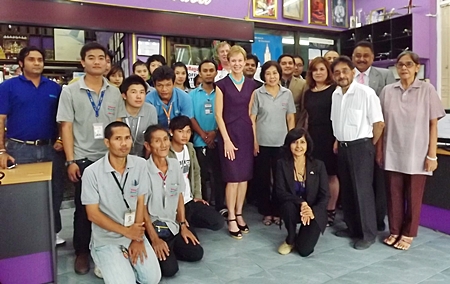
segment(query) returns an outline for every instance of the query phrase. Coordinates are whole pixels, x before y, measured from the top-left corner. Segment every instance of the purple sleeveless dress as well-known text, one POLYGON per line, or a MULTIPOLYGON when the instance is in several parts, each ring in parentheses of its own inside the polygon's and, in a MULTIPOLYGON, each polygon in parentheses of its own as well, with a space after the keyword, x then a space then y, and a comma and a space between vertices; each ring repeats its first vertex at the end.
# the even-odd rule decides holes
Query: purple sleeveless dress
POLYGON ((251 119, 249 116, 249 105, 252 94, 256 86, 253 80, 245 78, 242 88, 240 93, 230 78, 227 76, 216 83, 223 93, 223 117, 230 139, 238 150, 235 153, 235 160, 232 161, 224 156, 224 142, 220 134, 218 141, 218 146, 223 180, 226 182, 243 182, 252 179, 253 175, 253 147, 254 139, 251 119))

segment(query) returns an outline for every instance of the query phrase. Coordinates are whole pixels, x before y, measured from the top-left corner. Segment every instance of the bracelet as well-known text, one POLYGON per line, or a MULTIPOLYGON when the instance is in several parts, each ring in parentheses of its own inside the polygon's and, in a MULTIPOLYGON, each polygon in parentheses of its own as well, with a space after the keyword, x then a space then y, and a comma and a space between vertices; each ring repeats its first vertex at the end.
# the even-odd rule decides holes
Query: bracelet
POLYGON ((186 222, 184 220, 183 222, 179 222, 179 224, 180 226, 185 225, 186 225, 186 222))
POLYGON ((435 158, 432 158, 427 155, 426 158, 429 160, 433 161, 437 161, 438 159, 437 155, 435 158))

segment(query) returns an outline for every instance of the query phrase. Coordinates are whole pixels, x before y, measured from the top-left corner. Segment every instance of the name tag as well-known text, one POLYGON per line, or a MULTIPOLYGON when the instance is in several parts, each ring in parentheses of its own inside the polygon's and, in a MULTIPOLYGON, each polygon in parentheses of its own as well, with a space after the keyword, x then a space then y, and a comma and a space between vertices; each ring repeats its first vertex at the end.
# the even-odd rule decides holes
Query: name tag
POLYGON ((212 104, 211 102, 207 102, 204 104, 205 114, 207 115, 212 114, 212 104))
POLYGON ((104 139, 104 130, 103 123, 94 123, 93 126, 94 135, 94 139, 104 139))
POLYGON ((124 226, 127 227, 128 227, 134 224, 135 222, 135 218, 136 212, 134 211, 129 212, 125 213, 124 220, 124 226))

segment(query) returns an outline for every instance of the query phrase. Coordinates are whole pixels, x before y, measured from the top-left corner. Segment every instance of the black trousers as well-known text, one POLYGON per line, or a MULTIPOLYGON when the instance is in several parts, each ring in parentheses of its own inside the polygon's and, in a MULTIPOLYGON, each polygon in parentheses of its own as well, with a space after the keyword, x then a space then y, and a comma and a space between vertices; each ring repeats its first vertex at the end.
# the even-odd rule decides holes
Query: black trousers
POLYGON ((220 165, 218 148, 211 149, 207 147, 195 147, 196 154, 201 170, 201 185, 203 190, 203 194, 202 198, 208 201, 206 182, 209 178, 211 187, 211 192, 214 193, 215 209, 218 211, 225 208, 225 184, 222 179, 221 169, 220 165))
POLYGON ((352 236, 368 241, 373 241, 377 233, 374 189, 372 185, 373 181, 374 163, 375 149, 371 139, 366 139, 365 141, 361 140, 353 144, 346 146, 339 145, 338 154, 338 175, 340 183, 342 202, 342 207, 344 215, 344 220, 352 236))
MULTIPOLYGON (((87 215, 85 208, 81 202, 81 189, 82 187, 81 178, 78 182, 74 183, 75 187, 75 205, 74 220, 73 245, 77 256, 81 253, 89 253, 89 245, 91 237, 91 222, 88 220, 87 215)), ((85 169, 93 163, 92 161, 85 159, 80 160, 75 161, 79 167, 81 176, 83 175, 85 169)))
POLYGON ((375 161, 374 168, 374 178, 373 183, 375 199, 376 219, 378 228, 385 227, 384 220, 387 214, 387 207, 386 190, 387 192, 386 183, 386 179, 385 175, 386 175, 385 171, 379 167, 375 161))
POLYGON ((303 257, 309 256, 313 252, 316 245, 318 241, 321 231, 319 226, 316 220, 311 220, 310 224, 305 226, 302 224, 300 227, 298 234, 296 234, 296 228, 297 224, 301 222, 300 217, 300 205, 296 204, 293 202, 284 202, 280 207, 280 212, 286 228, 288 232, 288 235, 286 239, 286 243, 294 246, 300 255, 303 257))
POLYGON ((53 208, 55 228, 55 233, 60 232, 62 228, 62 224, 61 220, 60 209, 62 202, 64 198, 64 181, 67 175, 65 164, 66 159, 65 156, 64 151, 56 152, 56 150, 53 158, 52 173, 52 190, 53 208))
POLYGON ((189 223, 191 227, 204 228, 209 229, 215 231, 219 230, 223 227, 224 223, 224 218, 212 207, 202 203, 203 202, 196 202, 192 200, 185 204, 185 212, 186 218, 189 223))
MULTIPOLYGON (((173 276, 177 273, 179 269, 178 264, 178 260, 182 261, 193 262, 200 261, 203 257, 204 252, 202 247, 198 244, 194 246, 190 240, 187 245, 180 233, 176 234, 175 237, 172 233, 167 239, 163 239, 167 244, 170 250, 169 255, 165 260, 159 262, 161 270, 162 276, 167 277, 173 276)), ((195 233, 191 226, 190 231, 197 237, 196 233, 195 233)))
POLYGON ((257 195, 258 204, 258 212, 264 216, 279 216, 279 215, 275 192, 272 185, 275 185, 276 166, 280 153, 280 147, 270 147, 260 146, 259 148, 260 152, 255 159, 255 175, 252 184, 253 189, 257 195), (273 177, 273 183, 271 182, 273 177))

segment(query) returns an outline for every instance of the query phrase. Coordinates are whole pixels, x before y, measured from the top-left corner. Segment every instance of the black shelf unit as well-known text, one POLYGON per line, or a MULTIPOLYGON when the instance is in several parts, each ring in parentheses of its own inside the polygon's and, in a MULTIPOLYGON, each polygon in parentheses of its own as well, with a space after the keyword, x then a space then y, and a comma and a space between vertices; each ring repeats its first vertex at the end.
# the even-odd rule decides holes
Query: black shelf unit
POLYGON ((413 38, 413 14, 406 15, 390 19, 380 22, 351 29, 341 32, 340 39, 341 54, 351 57, 355 44, 360 41, 365 40, 372 42, 374 46, 375 61, 394 59, 404 50, 412 50, 413 38))

